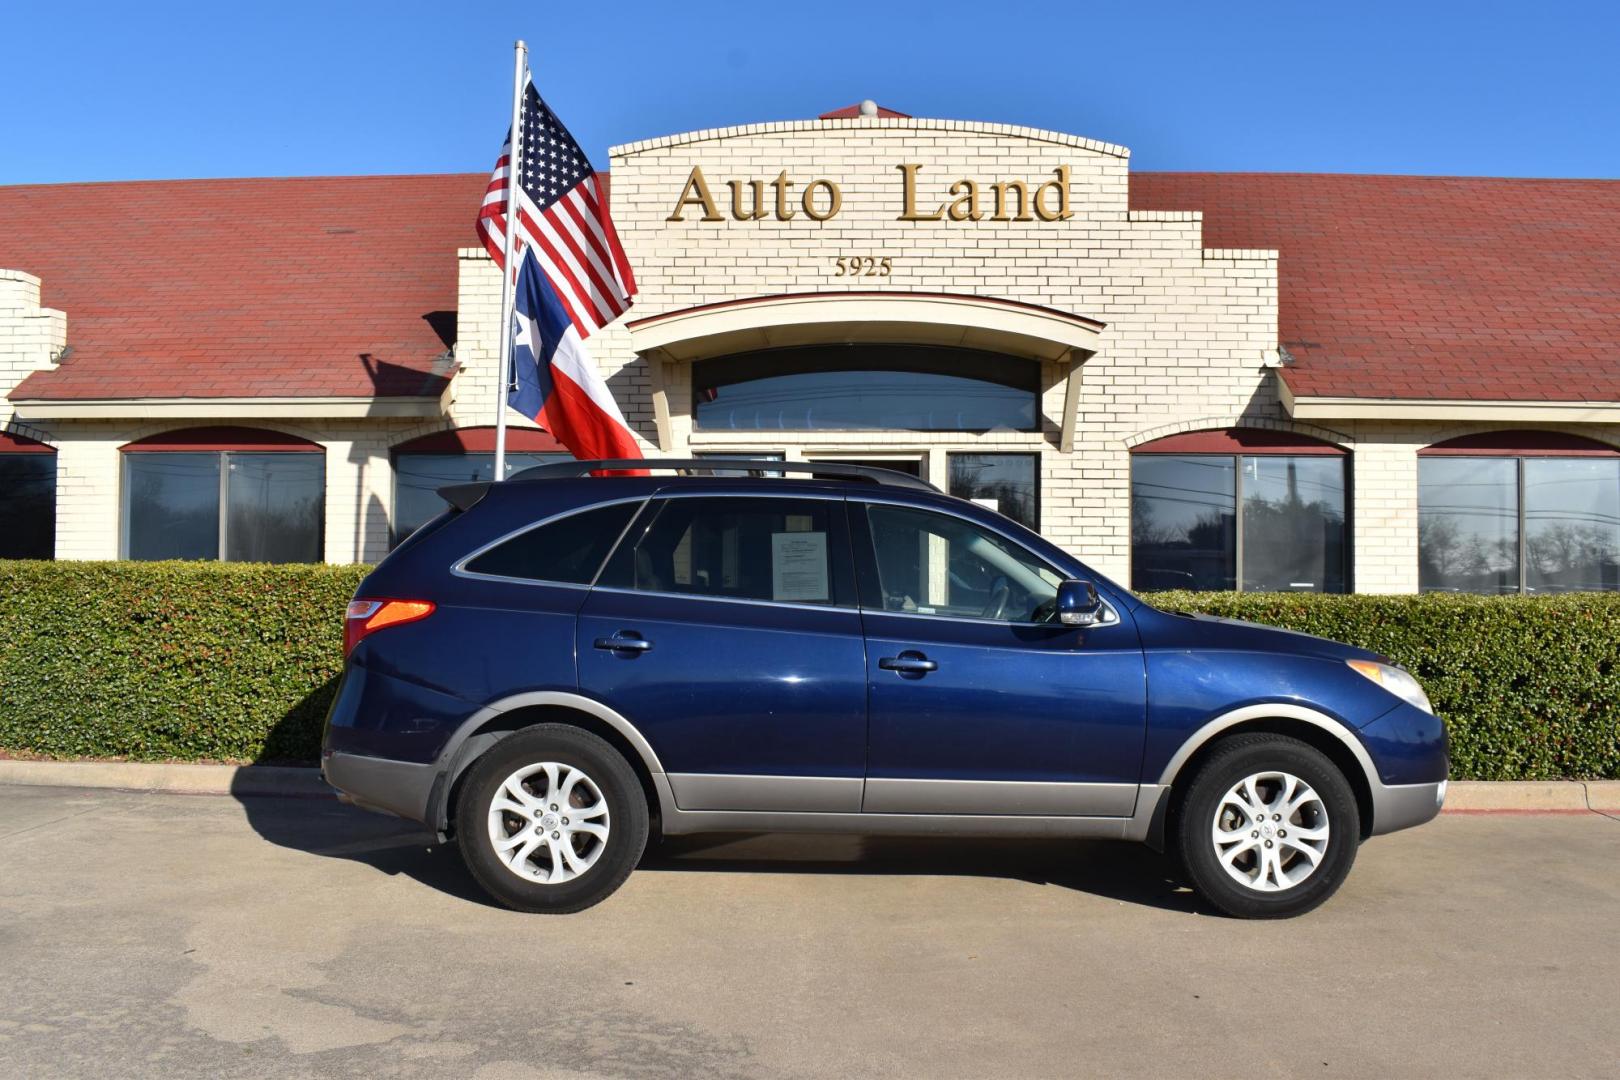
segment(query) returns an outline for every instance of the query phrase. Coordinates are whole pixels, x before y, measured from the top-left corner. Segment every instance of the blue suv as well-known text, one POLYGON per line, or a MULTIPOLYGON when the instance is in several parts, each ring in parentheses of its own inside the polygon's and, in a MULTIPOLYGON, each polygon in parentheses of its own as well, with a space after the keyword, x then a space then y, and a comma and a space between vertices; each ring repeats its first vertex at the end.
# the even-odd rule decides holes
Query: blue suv
POLYGON ((443 488, 449 509, 408 538, 363 581, 346 613, 347 666, 324 732, 323 775, 355 804, 399 814, 457 842, 472 876, 499 901, 526 912, 575 912, 608 897, 636 866, 650 834, 751 831, 1121 838, 1174 849, 1194 887, 1221 912, 1248 917, 1294 916, 1324 902, 1347 876, 1361 840, 1433 819, 1445 798, 1447 734, 1412 675, 1374 654, 1330 641, 1235 621, 1160 612, 1010 519, 889 470, 776 461, 567 462, 530 468, 505 481, 443 488))

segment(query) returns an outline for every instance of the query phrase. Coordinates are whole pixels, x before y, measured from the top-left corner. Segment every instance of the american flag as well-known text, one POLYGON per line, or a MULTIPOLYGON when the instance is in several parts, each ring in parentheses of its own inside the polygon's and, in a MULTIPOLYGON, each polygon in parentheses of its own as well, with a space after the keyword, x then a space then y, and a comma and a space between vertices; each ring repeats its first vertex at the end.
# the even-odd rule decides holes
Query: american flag
MULTIPOLYGON (((583 339, 628 311, 636 291, 633 274, 608 213, 601 182, 575 140, 540 97, 531 80, 525 75, 517 166, 518 183, 516 245, 532 253, 583 339)), ((509 181, 512 173, 512 136, 510 132, 488 185, 476 223, 480 238, 498 266, 505 268, 504 250, 509 181)))

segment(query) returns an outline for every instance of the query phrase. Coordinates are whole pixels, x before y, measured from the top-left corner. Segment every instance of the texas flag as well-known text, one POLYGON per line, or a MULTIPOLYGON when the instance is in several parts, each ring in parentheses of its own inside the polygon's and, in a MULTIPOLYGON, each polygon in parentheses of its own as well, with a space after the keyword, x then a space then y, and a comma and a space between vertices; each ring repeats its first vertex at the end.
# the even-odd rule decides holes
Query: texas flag
POLYGON ((514 409, 535 419, 580 460, 642 457, 639 448, 607 386, 588 353, 577 327, 568 315, 531 249, 523 253, 516 284, 512 358, 514 383, 507 400, 514 409))
POLYGON ((493 172, 477 220, 478 234, 497 265, 507 272, 516 269, 512 367, 508 404, 541 424, 579 459, 638 458, 642 455, 606 385, 584 347, 584 340, 629 309, 636 291, 634 277, 607 210, 606 187, 573 137, 541 98, 524 69, 518 131, 510 132, 493 172), (514 259, 506 253, 509 209, 514 259))

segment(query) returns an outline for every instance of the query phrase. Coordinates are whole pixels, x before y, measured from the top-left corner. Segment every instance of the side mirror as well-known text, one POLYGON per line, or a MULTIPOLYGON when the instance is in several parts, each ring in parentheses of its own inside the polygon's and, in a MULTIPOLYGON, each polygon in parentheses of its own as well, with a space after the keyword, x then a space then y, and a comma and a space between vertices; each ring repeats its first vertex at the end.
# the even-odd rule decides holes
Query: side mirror
POLYGON ((1102 617, 1103 604, 1093 584, 1086 580, 1068 579, 1059 584, 1056 599, 1056 604, 1059 622, 1064 626, 1083 627, 1095 625, 1102 617))

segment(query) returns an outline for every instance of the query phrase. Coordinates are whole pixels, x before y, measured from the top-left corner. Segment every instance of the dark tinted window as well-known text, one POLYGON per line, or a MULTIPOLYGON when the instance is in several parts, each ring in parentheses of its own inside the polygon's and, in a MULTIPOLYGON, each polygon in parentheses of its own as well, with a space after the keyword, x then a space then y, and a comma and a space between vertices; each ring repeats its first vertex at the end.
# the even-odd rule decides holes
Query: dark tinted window
POLYGON ((51 559, 54 554, 54 531, 56 468, 56 455, 52 453, 0 453, 0 558, 35 559, 51 559))
POLYGON ((126 454, 126 505, 127 557, 136 560, 185 559, 213 560, 219 558, 220 453, 163 452, 126 454))
POLYGON ((1421 590, 1490 593, 1586 591, 1613 591, 1620 587, 1620 459, 1609 457, 1500 457, 1428 456, 1419 458, 1419 581, 1421 590))
POLYGON ((1236 458, 1228 456, 1137 455, 1132 462, 1132 585, 1138 589, 1231 590, 1236 585, 1236 458))
POLYGON ((694 422, 698 430, 775 431, 797 430, 1026 431, 1037 430, 1038 365, 1030 361, 965 349, 896 345, 781 348, 698 361, 693 364, 694 422))
POLYGON ((1132 462, 1132 582, 1137 589, 1230 590, 1240 581, 1244 590, 1339 592, 1346 591, 1348 558, 1346 459, 1336 455, 1173 455, 1149 453, 1135 455, 1132 462))
POLYGON ((1243 552, 1243 589, 1257 591, 1309 591, 1338 593, 1346 590, 1347 549, 1345 459, 1332 456, 1261 455, 1241 457, 1243 552))
POLYGON ((529 530, 502 543, 468 562, 465 569, 475 573, 562 583, 589 584, 640 503, 629 502, 604 506, 570 515, 529 530))
POLYGON ((1613 591, 1620 587, 1620 480, 1620 460, 1589 458, 1526 458, 1524 462, 1524 519, 1525 589, 1532 592, 1613 591))
POLYGON ((325 455, 315 453, 195 452, 133 452, 125 455, 127 558, 138 560, 173 559, 220 559, 223 532, 224 558, 230 561, 317 562, 322 559, 325 455))
POLYGON ((227 485, 226 560, 283 563, 322 561, 324 482, 324 455, 305 453, 231 453, 226 455, 227 485))
POLYGON ((840 504, 828 500, 738 497, 734 498, 679 498, 666 500, 637 540, 620 546, 601 583, 647 591, 690 594, 721 598, 813 604, 833 604, 833 514, 840 504))

